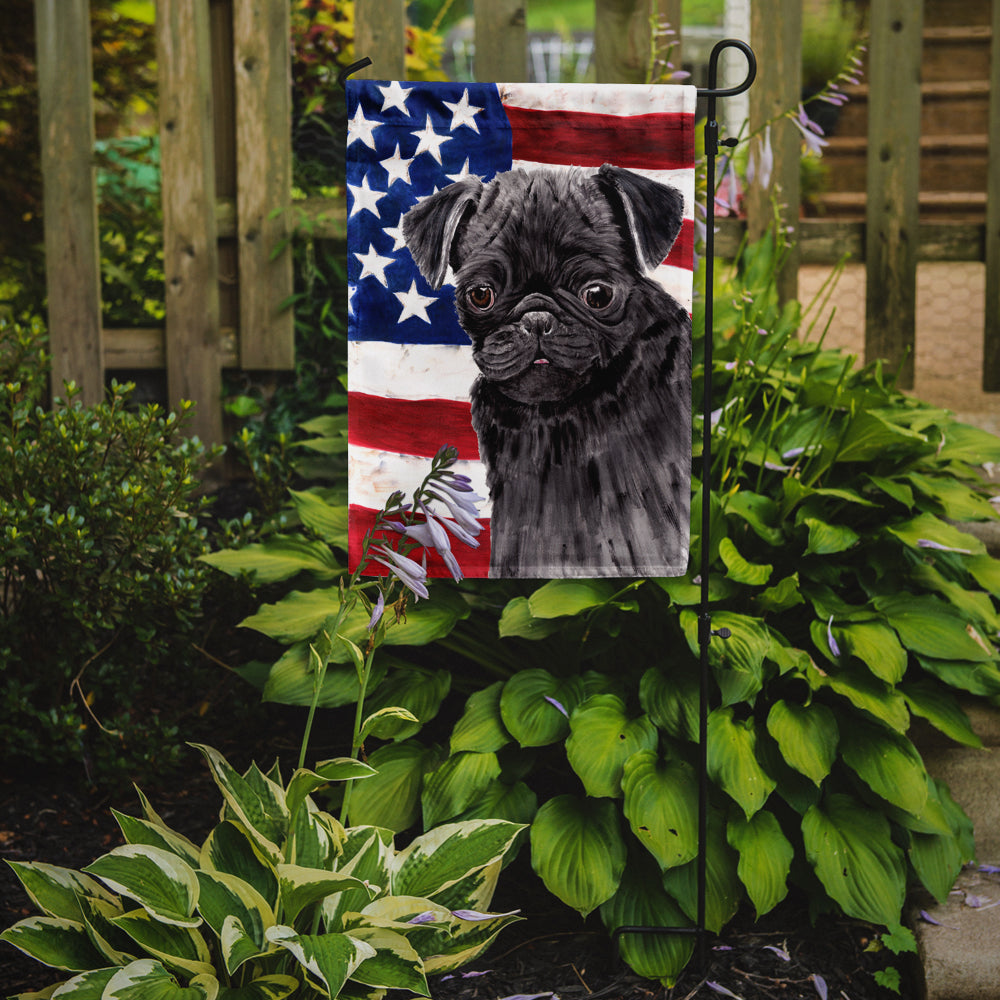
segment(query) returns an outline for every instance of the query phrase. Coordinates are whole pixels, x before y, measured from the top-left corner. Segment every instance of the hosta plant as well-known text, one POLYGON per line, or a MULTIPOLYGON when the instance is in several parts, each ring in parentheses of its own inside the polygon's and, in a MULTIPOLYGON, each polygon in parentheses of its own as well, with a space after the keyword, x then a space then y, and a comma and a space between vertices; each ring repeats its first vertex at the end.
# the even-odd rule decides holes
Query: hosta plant
POLYGON ((390 830, 371 826, 346 827, 316 806, 311 794, 330 782, 369 779, 374 770, 353 758, 339 758, 297 770, 285 784, 276 767, 265 773, 254 765, 241 775, 216 750, 201 746, 224 802, 220 820, 200 846, 167 826, 141 794, 142 819, 115 813, 126 841, 79 872, 42 863, 10 863, 40 913, 6 929, 0 938, 68 976, 60 985, 33 996, 85 1000, 279 1000, 284 997, 381 998, 391 988, 429 997, 427 975, 454 969, 477 956, 516 915, 487 913, 502 862, 522 827, 500 820, 446 824, 397 850, 390 830))

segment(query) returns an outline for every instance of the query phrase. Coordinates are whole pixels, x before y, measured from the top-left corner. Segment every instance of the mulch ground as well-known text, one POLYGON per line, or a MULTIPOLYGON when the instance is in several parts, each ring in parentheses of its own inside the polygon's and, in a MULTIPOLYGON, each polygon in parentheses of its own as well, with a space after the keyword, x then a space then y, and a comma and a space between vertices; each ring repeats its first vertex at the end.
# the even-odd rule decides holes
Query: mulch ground
MULTIPOLYGON (((740 914, 719 938, 705 940, 705 969, 689 968, 672 990, 636 976, 618 960, 595 915, 585 922, 546 893, 523 856, 503 873, 494 906, 499 911, 520 908, 525 920, 503 931, 490 950, 470 967, 448 978, 431 977, 434 1000, 497 1000, 508 997, 573 1000, 686 1000, 732 996, 753 1000, 829 997, 833 1000, 885 1000, 893 996, 874 982, 874 973, 893 964, 903 973, 902 997, 919 995, 904 963, 885 952, 866 950, 873 940, 872 928, 854 921, 826 918, 811 927, 802 901, 788 901, 757 925, 749 914, 740 914)), ((135 795, 125 791, 110 796, 87 788, 72 776, 8 775, 0 779, 0 859, 36 860, 78 869, 123 841, 109 809, 140 814, 135 795)), ((192 751, 192 766, 148 793, 154 806, 168 824, 197 840, 209 831, 218 813, 219 796, 199 756, 192 751)), ((6 944, 0 944, 0 996, 41 988, 61 978, 6 944)), ((0 865, 0 927, 8 926, 34 912, 8 866, 0 865)), ((238 745, 219 745, 237 763, 241 758, 238 745)))

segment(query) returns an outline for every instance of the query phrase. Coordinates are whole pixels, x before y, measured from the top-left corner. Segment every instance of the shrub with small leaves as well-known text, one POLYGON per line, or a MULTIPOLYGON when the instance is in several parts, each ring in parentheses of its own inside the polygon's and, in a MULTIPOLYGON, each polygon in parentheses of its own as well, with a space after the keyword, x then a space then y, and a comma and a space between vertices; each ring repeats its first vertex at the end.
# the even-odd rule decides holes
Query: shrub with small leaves
POLYGON ((123 767, 131 760, 176 747, 176 736, 169 722, 150 709, 137 719, 133 702, 140 690, 154 707, 158 681, 165 683, 190 661, 184 639, 196 625, 207 576, 197 557, 207 550, 205 531, 197 521, 203 502, 194 500, 199 474, 209 457, 205 446, 185 433, 189 403, 169 415, 156 406, 130 407, 131 386, 113 384, 104 403, 85 407, 72 383, 50 409, 39 405, 45 393, 45 358, 40 349, 41 326, 0 323, 0 630, 0 743, 7 761, 15 758, 62 763, 82 758, 89 768, 123 767), (161 736, 150 745, 148 737, 158 729, 161 736))

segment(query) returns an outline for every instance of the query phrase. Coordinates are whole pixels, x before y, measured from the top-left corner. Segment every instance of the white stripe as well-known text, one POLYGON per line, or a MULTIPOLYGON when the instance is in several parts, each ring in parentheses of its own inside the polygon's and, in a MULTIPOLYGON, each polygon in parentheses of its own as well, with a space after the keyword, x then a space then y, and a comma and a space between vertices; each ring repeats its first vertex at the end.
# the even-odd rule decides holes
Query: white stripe
MULTIPOLYGON (((394 490, 403 490, 407 496, 407 502, 411 502, 413 491, 419 487, 430 470, 430 459, 386 452, 350 444, 348 450, 349 472, 349 503, 379 511, 394 490)), ((470 477, 472 488, 479 496, 488 498, 485 467, 481 461, 459 461, 452 466, 453 471, 470 477)), ((481 518, 490 518, 491 505, 488 499, 477 505, 481 518)), ((439 503, 434 506, 442 515, 449 516, 445 506, 439 503)))
POLYGON ((479 372, 472 358, 472 345, 446 345, 398 344, 381 341, 348 341, 348 385, 350 391, 398 399, 424 399, 433 398, 468 402, 471 387, 479 372))
POLYGON ((533 110, 556 110, 617 115, 633 115, 657 113, 695 113, 697 90, 692 86, 635 84, 631 85, 549 84, 501 83, 497 85, 502 104, 533 110))
POLYGON ((671 265, 661 264, 654 269, 648 276, 659 285, 690 313, 692 312, 693 294, 692 272, 686 269, 675 267, 671 265))

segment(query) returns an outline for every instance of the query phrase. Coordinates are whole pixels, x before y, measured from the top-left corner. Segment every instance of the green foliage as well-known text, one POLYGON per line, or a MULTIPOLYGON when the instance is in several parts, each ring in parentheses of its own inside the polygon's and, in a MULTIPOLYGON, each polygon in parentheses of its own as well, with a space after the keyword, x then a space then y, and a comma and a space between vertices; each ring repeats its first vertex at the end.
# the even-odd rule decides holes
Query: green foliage
POLYGON ((59 996, 113 1000, 148 997, 242 1000, 320 997, 380 998, 393 988, 428 997, 427 974, 451 971, 476 958, 517 914, 487 912, 501 866, 522 827, 500 820, 450 823, 413 840, 404 850, 395 848, 391 832, 374 826, 346 827, 318 808, 311 795, 331 782, 367 780, 373 768, 351 758, 338 758, 297 770, 285 785, 276 766, 265 774, 254 764, 241 775, 216 750, 200 746, 224 801, 219 822, 200 846, 167 826, 140 792, 143 818, 115 814, 126 841, 79 872, 35 861, 9 863, 40 913, 5 929, 0 938, 54 969, 74 974, 59 987, 59 996))
POLYGON ((62 764, 82 758, 106 776, 154 754, 173 753, 177 737, 168 718, 151 713, 134 714, 140 692, 150 693, 151 676, 165 680, 191 663, 186 638, 194 632, 208 576, 196 558, 207 549, 205 531, 197 521, 204 502, 194 500, 198 475, 209 457, 203 445, 185 434, 187 407, 167 415, 157 407, 130 408, 130 386, 113 385, 105 403, 83 407, 75 387, 67 385, 67 398, 47 410, 38 405, 46 391, 42 327, 0 322, 0 447, 5 457, 0 466, 0 665, 4 678, 0 730, 5 758, 62 764))

